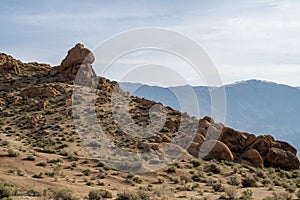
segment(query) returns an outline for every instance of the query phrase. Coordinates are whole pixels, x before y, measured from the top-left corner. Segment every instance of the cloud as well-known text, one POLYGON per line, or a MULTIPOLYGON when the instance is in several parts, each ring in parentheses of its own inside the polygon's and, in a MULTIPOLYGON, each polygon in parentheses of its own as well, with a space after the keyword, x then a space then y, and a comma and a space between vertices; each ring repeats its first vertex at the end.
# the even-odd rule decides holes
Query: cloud
MULTIPOLYGON (((201 45, 216 63, 225 80, 231 81, 238 80, 251 76, 266 79, 272 78, 282 82, 300 85, 299 79, 294 76, 295 71, 290 66, 298 67, 299 61, 300 47, 299 43, 300 27, 300 3, 296 1, 266 0, 240 1, 235 0, 223 1, 218 0, 206 1, 188 1, 184 2, 162 1, 109 1, 32 1, 28 2, 20 1, 4 1, 0 8, 1 16, 0 23, 1 27, 0 38, 1 51, 7 52, 24 61, 34 61, 47 62, 54 65, 59 64, 68 49, 78 42, 82 42, 89 48, 93 49, 102 41, 120 32, 139 27, 164 27, 178 31, 188 36, 201 45), (263 66, 269 66, 271 76, 258 69, 263 66), (287 78, 280 77, 280 73, 284 73, 287 78), (238 70, 238 75, 234 74, 238 70)), ((195 82, 191 75, 190 82, 195 82)), ((192 70, 184 73, 192 74, 192 70)))

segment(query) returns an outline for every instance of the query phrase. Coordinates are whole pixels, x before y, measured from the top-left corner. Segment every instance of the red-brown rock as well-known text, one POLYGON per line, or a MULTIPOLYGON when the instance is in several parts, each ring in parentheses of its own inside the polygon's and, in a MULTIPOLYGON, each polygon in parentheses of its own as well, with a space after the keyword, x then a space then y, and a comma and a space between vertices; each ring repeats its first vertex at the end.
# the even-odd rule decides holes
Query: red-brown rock
POLYGON ((95 60, 95 58, 93 54, 89 49, 83 47, 85 46, 79 43, 69 50, 67 55, 65 59, 63 59, 59 68, 58 69, 60 73, 70 67, 77 65, 84 64, 92 64, 95 60))
POLYGON ((250 149, 244 152, 239 156, 239 160, 242 164, 246 164, 251 166, 259 168, 263 168, 264 167, 264 163, 263 159, 259 153, 256 149, 250 149))
POLYGON ((294 169, 299 169, 300 165, 299 160, 294 154, 288 151, 282 150, 284 149, 275 148, 271 148, 268 153, 265 160, 265 165, 269 167, 278 167, 280 168, 289 170, 294 169))
POLYGON ((41 98, 45 97, 50 98, 54 97, 60 94, 61 93, 54 88, 55 87, 50 86, 46 87, 42 86, 33 86, 22 90, 21 93, 22 96, 26 96, 30 98, 41 98))
POLYGON ((297 154, 297 149, 288 143, 283 141, 277 141, 275 142, 279 143, 280 148, 286 151, 288 151, 295 155, 297 154))
POLYGON ((11 56, 7 55, 3 53, 0 53, 0 73, 7 73, 18 74, 20 73, 20 69, 21 62, 17 60, 16 60, 11 56))
POLYGON ((228 147, 223 143, 221 141, 213 140, 205 140, 201 145, 200 151, 199 154, 200 157, 206 159, 213 159, 220 160, 233 161, 234 157, 232 153, 228 147))

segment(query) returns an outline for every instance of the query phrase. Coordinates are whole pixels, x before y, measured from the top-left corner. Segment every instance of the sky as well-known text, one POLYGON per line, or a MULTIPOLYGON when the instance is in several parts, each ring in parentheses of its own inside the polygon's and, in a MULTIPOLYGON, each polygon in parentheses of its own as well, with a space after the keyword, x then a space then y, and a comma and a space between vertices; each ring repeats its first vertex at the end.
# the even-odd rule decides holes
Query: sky
MULTIPOLYGON (((179 1, 165 0, 142 0, 138 1, 128 0, 97 1, 55 0, 35 0, 29 1, 17 0, 2 0, 0 10, 1 15, 0 22, 0 51, 11 55, 25 62, 34 61, 49 63, 54 66, 59 64, 66 55, 67 50, 79 42, 92 50, 108 39, 122 32, 145 27, 159 27, 178 32, 191 39, 201 46, 212 60, 224 84, 250 79, 261 79, 294 86, 300 86, 300 1, 294 0, 254 0, 250 1, 230 0, 212 0, 208 1, 196 0, 179 1)), ((128 71, 132 70, 132 66, 146 66, 154 63, 158 67, 162 65, 175 68, 178 73, 184 76, 186 82, 193 85, 201 85, 205 83, 198 78, 187 64, 180 61, 172 55, 156 51, 144 51, 136 52, 121 58, 111 68, 106 77, 117 80, 121 79, 128 71)), ((143 81, 140 77, 133 75, 121 80, 136 82, 143 81)))

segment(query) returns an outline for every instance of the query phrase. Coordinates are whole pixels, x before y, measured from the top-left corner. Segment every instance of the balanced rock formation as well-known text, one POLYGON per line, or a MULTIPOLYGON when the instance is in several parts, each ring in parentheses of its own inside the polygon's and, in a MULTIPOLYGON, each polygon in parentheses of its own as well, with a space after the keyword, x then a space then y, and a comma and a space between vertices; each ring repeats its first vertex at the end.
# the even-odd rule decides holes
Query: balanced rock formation
POLYGON ((67 55, 63 60, 60 65, 61 66, 54 67, 53 74, 58 77, 59 82, 60 81, 66 81, 64 82, 74 81, 79 85, 94 86, 92 87, 96 88, 98 81, 97 76, 93 69, 91 64, 95 61, 95 58, 93 54, 89 49, 85 48, 82 44, 79 43, 69 50, 67 55))
POLYGON ((89 49, 85 48, 83 44, 78 43, 73 48, 69 50, 67 55, 63 60, 61 63, 60 67, 58 68, 59 72, 61 72, 73 66, 83 64, 92 64, 95 60, 95 58, 93 54, 89 49))

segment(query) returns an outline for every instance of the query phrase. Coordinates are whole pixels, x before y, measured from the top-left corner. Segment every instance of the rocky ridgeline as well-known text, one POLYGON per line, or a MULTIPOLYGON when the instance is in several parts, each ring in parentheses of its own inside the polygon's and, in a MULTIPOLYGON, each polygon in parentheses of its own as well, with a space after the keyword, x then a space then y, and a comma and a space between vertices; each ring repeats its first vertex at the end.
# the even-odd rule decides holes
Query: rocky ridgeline
MULTIPOLYGON (((95 58, 91 51, 85 48, 82 44, 78 44, 69 50, 67 55, 60 65, 55 67, 50 67, 50 65, 35 63, 23 63, 3 53, 0 54, 0 91, 5 91, 5 95, 0 97, 0 107, 7 107, 20 105, 22 101, 26 100, 29 109, 34 106, 41 110, 45 109, 49 103, 49 99, 58 96, 63 96, 60 106, 70 107, 72 101, 71 94, 66 88, 73 86, 74 81, 84 85, 93 86, 99 90, 106 92, 102 94, 111 93, 115 88, 119 93, 126 94, 119 87, 117 82, 109 80, 103 77, 97 77, 92 67, 95 58)), ((191 117, 186 114, 182 114, 166 106, 166 109, 172 116, 179 115, 199 124, 197 132, 191 144, 187 150, 188 153, 195 157, 202 157, 205 159, 214 159, 219 160, 234 161, 260 168, 267 167, 277 167, 285 169, 299 169, 300 165, 299 161, 296 155, 297 151, 294 147, 285 142, 276 140, 270 135, 264 135, 258 136, 251 134, 234 130, 219 123, 214 122, 213 118, 207 117, 199 120, 191 117)), ((173 117, 169 117, 164 126, 168 131, 163 131, 157 135, 145 141, 134 142, 134 148, 150 151, 156 151, 160 149, 160 144, 170 143, 180 124, 180 119, 173 117)), ((136 104, 140 107, 147 111, 155 102, 135 97, 136 104)), ((41 126, 42 115, 31 116, 28 121, 29 127, 41 126)), ((108 101, 108 96, 103 95, 99 101, 100 105, 108 101)), ((112 137, 118 137, 117 135, 121 135, 121 130, 115 130, 117 134, 112 137)), ((0 111, 0 116, 4 117, 9 114, 0 111)), ((111 121, 107 121, 106 117, 102 118, 105 123, 114 123, 111 121)), ((70 116, 70 109, 63 114, 70 116)), ((125 141, 129 140, 130 136, 125 135, 125 141)))

